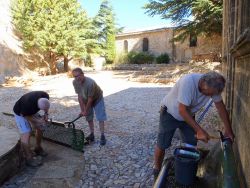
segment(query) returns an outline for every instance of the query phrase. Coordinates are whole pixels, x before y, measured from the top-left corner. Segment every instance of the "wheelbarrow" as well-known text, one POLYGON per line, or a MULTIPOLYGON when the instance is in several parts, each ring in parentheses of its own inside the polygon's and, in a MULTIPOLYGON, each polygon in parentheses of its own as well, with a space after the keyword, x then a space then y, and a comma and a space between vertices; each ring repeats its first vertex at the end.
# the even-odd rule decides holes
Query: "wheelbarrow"
MULTIPOLYGON (((75 124, 76 121, 82 117, 83 116, 79 116, 72 121, 62 122, 49 120, 46 126, 44 127, 43 132, 43 137, 44 139, 61 145, 66 146, 78 151, 84 152, 83 148, 85 147, 83 146, 89 143, 85 140, 84 133, 81 129, 76 129, 75 124)), ((3 112, 3 114, 9 116, 14 117, 14 114, 3 112)))

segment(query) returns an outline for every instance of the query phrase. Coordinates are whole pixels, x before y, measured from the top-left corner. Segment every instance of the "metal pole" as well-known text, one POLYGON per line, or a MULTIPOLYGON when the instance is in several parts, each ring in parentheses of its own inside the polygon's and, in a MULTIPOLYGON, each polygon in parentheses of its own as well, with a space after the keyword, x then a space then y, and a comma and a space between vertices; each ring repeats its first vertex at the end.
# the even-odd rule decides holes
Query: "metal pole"
POLYGON ((166 186, 167 177, 169 173, 168 173, 170 169, 173 165, 173 160, 169 159, 169 161, 163 165, 163 166, 160 172, 154 185, 153 188, 165 188, 166 186))

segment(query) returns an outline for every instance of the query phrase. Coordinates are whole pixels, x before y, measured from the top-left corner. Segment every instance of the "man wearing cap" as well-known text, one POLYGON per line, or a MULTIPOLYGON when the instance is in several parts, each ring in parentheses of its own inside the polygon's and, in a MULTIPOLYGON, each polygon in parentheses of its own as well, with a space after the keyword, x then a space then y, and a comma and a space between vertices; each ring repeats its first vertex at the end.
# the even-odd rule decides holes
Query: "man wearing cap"
POLYGON ((36 142, 36 146, 34 150, 35 153, 40 156, 46 156, 47 154, 41 146, 42 136, 42 131, 48 119, 48 112, 50 107, 49 96, 46 92, 42 91, 33 91, 23 95, 15 104, 13 109, 16 123, 21 135, 21 145, 24 151, 27 165, 35 167, 42 164, 41 158, 37 157, 34 157, 32 152, 30 148, 30 139, 32 128, 35 129, 36 142), (41 109, 43 112, 42 116, 38 113, 41 109))

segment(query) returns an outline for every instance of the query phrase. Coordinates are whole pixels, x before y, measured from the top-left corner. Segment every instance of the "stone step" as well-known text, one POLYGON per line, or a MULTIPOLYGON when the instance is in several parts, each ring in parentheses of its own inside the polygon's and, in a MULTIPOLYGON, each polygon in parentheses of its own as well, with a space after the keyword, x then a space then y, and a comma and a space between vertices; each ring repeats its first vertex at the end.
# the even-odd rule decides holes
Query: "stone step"
MULTIPOLYGON (((76 151, 70 148, 50 142, 44 140, 42 143, 43 148, 49 155, 43 158, 42 157, 43 165, 33 168, 29 167, 22 163, 22 168, 18 172, 18 173, 3 184, 3 187, 20 187, 33 188, 56 187, 64 187, 71 188, 76 187, 81 179, 84 170, 85 164, 84 153, 82 152, 76 151)), ((31 139, 31 144, 34 148, 35 142, 34 136, 31 139)))
POLYGON ((20 152, 19 135, 15 129, 11 129, 1 126, 0 127, 0 141, 1 145, 0 150, 0 186, 5 181, 10 178, 17 173, 21 165, 21 158, 19 154, 20 152))

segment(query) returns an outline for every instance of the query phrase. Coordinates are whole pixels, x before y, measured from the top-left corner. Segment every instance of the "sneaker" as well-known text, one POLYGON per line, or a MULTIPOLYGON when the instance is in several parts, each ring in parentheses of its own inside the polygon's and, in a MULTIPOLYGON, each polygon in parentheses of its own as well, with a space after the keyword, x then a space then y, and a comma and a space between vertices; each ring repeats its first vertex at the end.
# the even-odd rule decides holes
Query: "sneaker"
POLYGON ((86 137, 86 141, 90 142, 94 142, 95 140, 94 134, 92 133, 86 137))
POLYGON ((157 169, 153 169, 154 181, 155 183, 157 179, 160 172, 161 171, 157 169))
POLYGON ((32 167, 37 167, 42 165, 42 161, 41 158, 35 157, 30 158, 32 159, 26 160, 26 165, 32 167))
POLYGON ((105 145, 106 143, 106 139, 104 135, 101 135, 100 141, 100 145, 105 145))
POLYGON ((39 147, 41 148, 35 148, 34 151, 36 154, 37 155, 44 157, 45 157, 49 154, 42 149, 44 148, 39 147))

